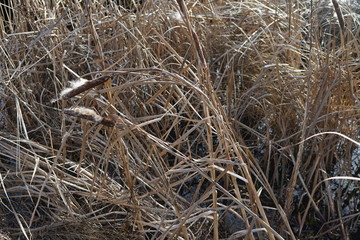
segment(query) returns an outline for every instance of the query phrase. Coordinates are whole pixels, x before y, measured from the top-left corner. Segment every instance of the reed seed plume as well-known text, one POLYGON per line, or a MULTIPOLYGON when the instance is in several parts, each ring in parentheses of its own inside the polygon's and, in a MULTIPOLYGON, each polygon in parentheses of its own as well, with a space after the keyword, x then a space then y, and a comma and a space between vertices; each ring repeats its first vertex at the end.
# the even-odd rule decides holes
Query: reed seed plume
POLYGON ((75 89, 84 85, 89 81, 83 78, 80 78, 80 79, 73 81, 70 82, 71 88, 71 89, 75 89))
POLYGON ((72 108, 64 109, 64 113, 73 116, 78 117, 92 121, 96 122, 100 122, 104 119, 93 110, 88 108, 82 107, 76 107, 72 108))
POLYGON ((109 78, 108 76, 104 76, 93 80, 88 80, 81 78, 75 81, 70 82, 71 87, 67 88, 64 89, 60 94, 60 99, 64 99, 65 100, 73 97, 81 93, 99 85, 107 81, 109 78))

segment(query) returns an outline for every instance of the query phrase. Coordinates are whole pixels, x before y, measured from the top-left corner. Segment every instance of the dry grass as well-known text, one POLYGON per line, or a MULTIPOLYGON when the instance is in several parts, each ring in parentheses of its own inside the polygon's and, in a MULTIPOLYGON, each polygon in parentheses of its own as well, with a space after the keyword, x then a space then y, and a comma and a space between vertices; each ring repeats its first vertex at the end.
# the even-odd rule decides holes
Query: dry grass
POLYGON ((359 50, 359 19, 353 10, 334 1, 332 6, 300 1, 234 1, 230 0, 208 1, 124 1, 122 5, 110 0, 74 1, 28 1, 8 0, 1 8, 0 34, 1 38, 0 139, 0 218, 0 236, 24 239, 335 239, 352 239, 359 230, 359 138, 359 50))

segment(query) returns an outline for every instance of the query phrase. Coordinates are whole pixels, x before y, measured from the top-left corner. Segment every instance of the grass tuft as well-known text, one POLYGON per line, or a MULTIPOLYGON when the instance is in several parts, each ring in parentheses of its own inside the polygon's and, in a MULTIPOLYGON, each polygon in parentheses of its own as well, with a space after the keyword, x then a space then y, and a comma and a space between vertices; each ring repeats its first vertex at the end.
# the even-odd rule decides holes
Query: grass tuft
POLYGON ((359 155, 359 80, 360 23, 358 4, 347 5, 339 1, 248 1, 223 0, 219 1, 162 1, 158 0, 138 1, 95 0, 91 1, 28 1, 8 0, 0 5, 0 195, 0 238, 23 239, 332 239, 355 239, 359 231, 359 155))

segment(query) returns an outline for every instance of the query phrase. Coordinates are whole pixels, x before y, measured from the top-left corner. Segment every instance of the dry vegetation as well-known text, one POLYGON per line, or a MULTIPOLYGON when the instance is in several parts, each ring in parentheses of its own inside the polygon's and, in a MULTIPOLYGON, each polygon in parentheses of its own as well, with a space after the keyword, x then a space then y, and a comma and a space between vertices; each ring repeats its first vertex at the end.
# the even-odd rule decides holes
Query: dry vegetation
POLYGON ((1 3, 0 119, 0 239, 296 239, 354 239, 360 228, 359 151, 360 88, 359 61, 359 16, 346 5, 338 6, 336 0, 329 5, 316 1, 249 0, 245 1, 217 0, 164 1, 160 0, 135 1, 95 0, 72 1, 8 0, 1 3))

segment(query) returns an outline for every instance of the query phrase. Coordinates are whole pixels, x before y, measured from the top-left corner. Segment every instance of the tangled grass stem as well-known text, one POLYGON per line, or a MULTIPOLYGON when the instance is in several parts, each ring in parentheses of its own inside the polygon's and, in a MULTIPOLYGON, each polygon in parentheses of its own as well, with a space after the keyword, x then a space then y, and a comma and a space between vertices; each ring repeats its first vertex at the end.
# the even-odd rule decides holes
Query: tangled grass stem
POLYGON ((187 0, 169 1, 152 0, 142 1, 32 1, 6 0, 0 7, 0 212, 0 238, 41 239, 309 239, 356 239, 359 231, 359 178, 359 70, 359 9, 336 1, 277 1, 272 0, 236 1, 187 0))

